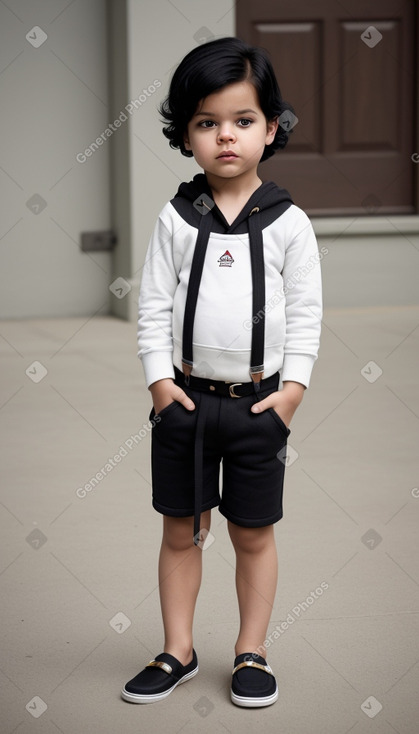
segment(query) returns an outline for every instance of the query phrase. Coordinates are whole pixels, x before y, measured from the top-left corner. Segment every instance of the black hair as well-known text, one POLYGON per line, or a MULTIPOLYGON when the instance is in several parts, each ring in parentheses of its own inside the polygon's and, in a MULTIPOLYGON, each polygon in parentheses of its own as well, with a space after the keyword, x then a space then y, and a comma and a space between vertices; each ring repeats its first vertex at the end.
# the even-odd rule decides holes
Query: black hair
MULTIPOLYGON (((171 148, 179 149, 183 155, 190 157, 194 154, 184 146, 184 136, 189 122, 195 113, 200 101, 204 98, 229 84, 244 81, 250 81, 256 90, 261 108, 268 122, 277 119, 283 112, 289 112, 292 116, 285 116, 285 120, 293 120, 294 109, 283 100, 270 60, 264 49, 253 47, 235 37, 225 37, 210 41, 195 48, 183 58, 172 77, 168 95, 158 109, 164 120, 163 134, 169 139, 171 148)), ((289 124, 279 125, 273 142, 265 147, 261 160, 266 160, 278 149, 285 147, 293 127, 289 124)))

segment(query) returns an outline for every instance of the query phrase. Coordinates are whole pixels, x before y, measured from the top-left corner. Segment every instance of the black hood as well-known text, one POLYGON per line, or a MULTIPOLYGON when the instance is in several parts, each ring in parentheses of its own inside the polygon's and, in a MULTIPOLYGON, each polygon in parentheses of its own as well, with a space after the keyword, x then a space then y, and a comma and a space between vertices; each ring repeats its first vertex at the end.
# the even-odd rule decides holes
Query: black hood
POLYGON ((293 202, 288 190, 278 187, 274 182, 263 182, 251 196, 245 206, 231 225, 226 220, 224 216, 212 199, 212 193, 204 173, 196 174, 191 182, 181 183, 175 196, 171 202, 178 212, 190 225, 198 227, 205 207, 211 208, 213 216, 213 232, 241 234, 248 231, 247 220, 252 211, 258 210, 261 227, 263 229, 280 216, 293 202))

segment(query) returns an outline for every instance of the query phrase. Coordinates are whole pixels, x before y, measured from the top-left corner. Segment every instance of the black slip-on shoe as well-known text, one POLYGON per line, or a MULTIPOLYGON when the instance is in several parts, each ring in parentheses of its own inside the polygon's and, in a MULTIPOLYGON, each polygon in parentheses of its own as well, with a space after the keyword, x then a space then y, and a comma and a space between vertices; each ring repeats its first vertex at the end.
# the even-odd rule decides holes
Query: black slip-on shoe
POLYGON ((278 699, 278 687, 272 670, 263 657, 250 653, 243 653, 236 657, 232 674, 232 678, 231 699, 234 704, 244 707, 259 707, 271 705, 278 699))
POLYGON ((197 674, 198 670, 198 662, 195 650, 193 650, 193 655, 192 660, 188 665, 184 666, 173 656, 168 653, 161 653, 153 660, 135 677, 125 684, 121 691, 121 695, 124 700, 130 702, 143 704, 156 702, 165 699, 179 684, 188 680, 197 674))

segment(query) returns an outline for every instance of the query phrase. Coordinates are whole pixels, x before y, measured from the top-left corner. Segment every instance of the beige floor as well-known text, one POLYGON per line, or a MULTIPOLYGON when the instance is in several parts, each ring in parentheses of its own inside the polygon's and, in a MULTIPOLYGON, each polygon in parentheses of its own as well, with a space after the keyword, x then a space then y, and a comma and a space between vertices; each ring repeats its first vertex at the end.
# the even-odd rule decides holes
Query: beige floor
POLYGON ((229 685, 238 616, 234 588, 234 559, 223 518, 213 511, 213 544, 204 551, 204 581, 196 612, 195 643, 200 663, 200 674, 158 705, 134 706, 119 698, 120 686, 161 650, 162 637, 156 571, 162 518, 150 506, 149 434, 146 428, 150 403, 136 355, 135 326, 109 318, 4 322, 0 324, 2 367, 0 406, 2 460, 0 592, 1 602, 1 734, 55 734, 163 732, 173 734, 264 731, 294 734, 416 734, 419 730, 419 568, 418 557, 419 471, 418 308, 326 311, 320 357, 315 367, 312 384, 292 425, 285 494, 285 518, 276 525, 280 577, 270 631, 269 659, 279 682, 280 700, 268 709, 242 710, 229 703, 229 685), (84 487, 103 469, 90 493, 84 487))

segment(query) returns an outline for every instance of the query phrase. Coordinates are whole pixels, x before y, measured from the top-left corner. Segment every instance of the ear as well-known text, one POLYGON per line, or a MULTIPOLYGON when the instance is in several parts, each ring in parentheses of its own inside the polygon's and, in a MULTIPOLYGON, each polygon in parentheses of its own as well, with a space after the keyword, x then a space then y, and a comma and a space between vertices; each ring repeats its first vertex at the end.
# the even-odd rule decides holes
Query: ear
POLYGON ((276 118, 270 121, 267 121, 267 131, 266 135, 265 144, 268 145, 272 143, 275 137, 278 127, 278 119, 276 118))
POLYGON ((186 150, 190 151, 192 150, 186 131, 183 137, 184 146, 186 150))

